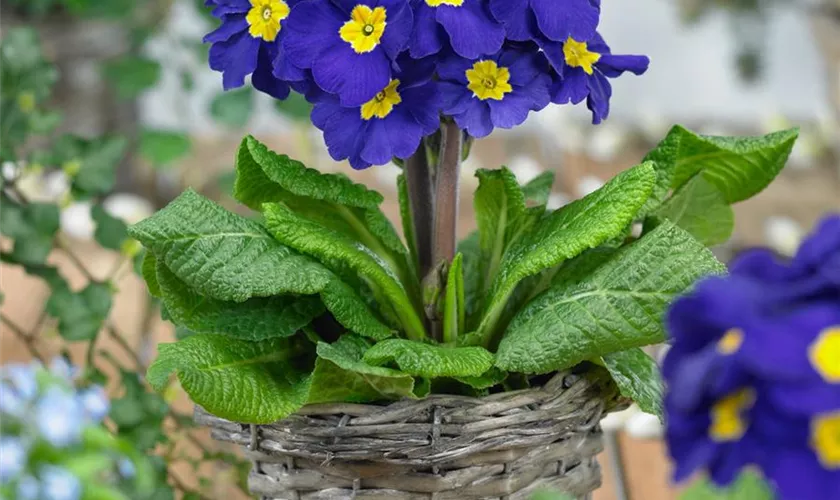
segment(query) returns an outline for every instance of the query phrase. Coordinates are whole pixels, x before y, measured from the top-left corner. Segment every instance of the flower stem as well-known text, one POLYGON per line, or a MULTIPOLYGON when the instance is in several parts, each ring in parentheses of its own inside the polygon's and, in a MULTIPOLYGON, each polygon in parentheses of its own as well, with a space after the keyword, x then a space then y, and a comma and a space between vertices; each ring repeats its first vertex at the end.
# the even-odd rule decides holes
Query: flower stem
MULTIPOLYGON (((463 143, 463 133, 454 122, 443 122, 442 137, 440 160, 436 173, 436 180, 434 204, 434 224, 432 258, 433 269, 439 269, 443 265, 448 266, 452 261, 455 255, 457 240, 457 229, 460 173, 463 143)), ((434 338, 440 342, 442 335, 442 330, 440 321, 436 319, 433 323, 432 333, 434 338)))
POLYGON ((421 144, 417 151, 406 161, 405 168, 406 181, 417 254, 417 272, 420 279, 427 275, 432 266, 432 238, 434 205, 433 201, 434 197, 429 161, 425 145, 421 144))

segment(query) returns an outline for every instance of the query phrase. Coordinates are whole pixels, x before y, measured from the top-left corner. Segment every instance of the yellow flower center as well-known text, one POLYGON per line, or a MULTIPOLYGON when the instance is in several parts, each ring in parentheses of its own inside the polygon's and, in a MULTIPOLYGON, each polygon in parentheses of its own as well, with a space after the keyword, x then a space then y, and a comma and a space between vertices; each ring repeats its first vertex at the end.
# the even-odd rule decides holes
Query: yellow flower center
POLYGON ((840 411, 828 414, 818 416, 812 421, 811 428, 811 444, 815 451, 821 464, 826 468, 835 470, 840 468, 840 411))
POLYGON ((822 331, 816 340, 809 348, 808 355, 811 363, 819 374, 828 382, 834 384, 840 383, 840 326, 833 326, 822 331))
POLYGON ((581 67, 588 74, 593 74, 593 65, 600 60, 601 54, 589 51, 588 46, 586 42, 579 42, 570 37, 564 44, 563 49, 565 60, 568 65, 572 67, 581 67))
POLYGON ((743 342, 743 331, 737 328, 733 328, 728 330, 718 342, 717 345, 717 350, 720 354, 729 355, 738 351, 743 342))
POLYGON ((471 69, 466 70, 466 75, 468 82, 468 89, 472 91, 474 96, 482 100, 493 99, 501 101, 506 94, 512 92, 512 88, 509 82, 510 78, 510 74, 508 68, 504 67, 499 67, 495 61, 489 60, 482 60, 476 62, 471 69))
POLYGON ((462 6, 465 0, 425 0, 426 4, 432 7, 437 7, 443 5, 458 7, 462 6))
POLYGON ((738 441, 744 434, 748 426, 743 414, 752 407, 755 401, 755 391, 751 389, 743 389, 725 397, 713 406, 711 412, 711 424, 708 432, 712 440, 720 442, 738 441))
POLYGON ((250 0, 252 7, 246 16, 246 20, 249 26, 249 33, 255 38, 261 38, 269 43, 275 40, 282 28, 281 21, 288 17, 290 10, 287 4, 282 0, 250 0))
POLYGON ((364 120, 369 120, 375 117, 380 118, 384 118, 390 114, 396 105, 400 104, 402 101, 401 97, 397 90, 400 83, 398 79, 393 79, 385 89, 377 94, 376 96, 361 107, 361 115, 364 120))
POLYGON ((342 40, 350 44, 354 51, 359 54, 370 52, 378 46, 385 30, 387 15, 385 7, 377 7, 372 9, 366 5, 359 4, 355 6, 351 13, 351 19, 344 24, 339 30, 339 34, 342 40))

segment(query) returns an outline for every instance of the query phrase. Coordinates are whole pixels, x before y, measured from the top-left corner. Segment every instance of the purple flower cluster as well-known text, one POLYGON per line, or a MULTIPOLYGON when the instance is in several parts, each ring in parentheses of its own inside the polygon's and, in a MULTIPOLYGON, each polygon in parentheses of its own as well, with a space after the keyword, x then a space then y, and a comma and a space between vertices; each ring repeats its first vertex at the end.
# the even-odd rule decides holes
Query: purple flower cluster
POLYGON ((702 281, 691 294, 673 303, 668 320, 673 343, 662 368, 668 385, 666 400, 668 446, 676 465, 675 476, 679 481, 702 469, 718 484, 727 485, 743 467, 758 466, 784 500, 834 498, 840 490, 840 215, 826 217, 789 262, 781 261, 768 250, 752 250, 741 255, 732 265, 730 276, 702 281))
POLYGON ((438 130, 441 115, 448 117, 474 137, 485 137, 495 128, 511 128, 523 123, 530 111, 539 111, 551 103, 559 104, 587 102, 595 124, 608 117, 611 86, 608 80, 628 71, 641 75, 648 67, 647 57, 613 55, 597 31, 601 0, 361 0, 205 0, 223 24, 205 38, 211 43, 210 66, 223 73, 224 89, 241 86, 249 73, 255 88, 283 100, 294 89, 314 104, 312 122, 323 131, 331 155, 337 160, 348 159, 355 169, 411 156, 424 138, 438 130))

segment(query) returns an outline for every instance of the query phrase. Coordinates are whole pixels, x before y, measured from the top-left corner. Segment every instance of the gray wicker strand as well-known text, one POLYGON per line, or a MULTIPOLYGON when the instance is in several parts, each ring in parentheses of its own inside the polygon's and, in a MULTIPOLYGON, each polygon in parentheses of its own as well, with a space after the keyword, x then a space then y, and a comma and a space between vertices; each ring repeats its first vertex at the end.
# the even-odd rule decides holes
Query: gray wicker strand
POLYGON ((312 405, 285 419, 269 425, 254 426, 238 424, 211 415, 196 407, 196 421, 211 428, 213 438, 242 445, 254 465, 249 480, 249 489, 263 500, 383 500, 458 500, 462 499, 527 500, 537 489, 552 488, 585 500, 600 485, 601 475, 595 456, 603 449, 599 422, 604 412, 620 405, 613 388, 603 377, 591 373, 585 375, 557 374, 541 387, 495 394, 480 398, 450 395, 434 395, 422 400, 405 400, 386 405, 368 405, 347 403, 312 405))

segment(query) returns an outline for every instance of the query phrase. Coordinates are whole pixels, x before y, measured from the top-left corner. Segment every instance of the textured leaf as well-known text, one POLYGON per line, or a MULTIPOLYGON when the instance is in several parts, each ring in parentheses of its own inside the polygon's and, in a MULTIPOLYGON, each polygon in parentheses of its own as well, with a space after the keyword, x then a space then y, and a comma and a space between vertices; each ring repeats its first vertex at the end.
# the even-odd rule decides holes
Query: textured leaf
POLYGON ((463 269, 462 263, 464 258, 461 254, 457 254, 450 265, 446 286, 444 305, 443 337, 445 342, 450 343, 454 343, 458 338, 460 334, 465 333, 465 310, 464 305, 465 299, 463 269))
POLYGON ((546 205, 550 196, 555 177, 554 171, 546 171, 536 177, 521 187, 527 205, 546 205))
POLYGON ((379 366, 393 363, 403 372, 413 375, 430 378, 445 377, 474 377, 481 376, 493 367, 493 354, 480 347, 461 347, 457 348, 433 345, 404 339, 389 339, 378 343, 366 352, 363 359, 368 364, 379 366))
POLYGON ((128 233, 127 226, 124 221, 109 214, 100 203, 92 207, 91 212, 91 216, 96 225, 94 236, 95 240, 102 246, 109 249, 118 251, 122 250, 123 245, 128 238, 128 233))
POLYGON ((540 220, 533 230, 510 248, 505 254, 499 274, 492 288, 486 313, 478 330, 478 337, 487 345, 495 334, 496 324, 517 284, 523 279, 559 264, 622 233, 649 196, 656 180, 652 164, 646 163, 621 173, 600 189, 583 198, 565 206, 540 220))
POLYGON ((497 354, 497 366, 507 370, 526 373, 545 373, 570 367, 584 360, 665 340, 662 317, 671 300, 705 275, 724 272, 725 267, 716 260, 709 250, 681 229, 666 221, 636 242, 623 248, 584 279, 574 276, 567 281, 560 278, 552 287, 529 303, 512 321, 500 344, 497 354))
POLYGON ((421 339, 425 337, 424 327, 412 303, 398 279, 370 250, 343 234, 301 217, 282 204, 265 204, 264 214, 268 228, 280 242, 306 254, 311 255, 326 265, 340 273, 352 270, 364 279, 371 286, 379 304, 390 304, 409 338, 421 339))
POLYGON ((459 377, 455 378, 460 382, 468 385, 475 389, 480 390, 488 389, 502 383, 507 378, 508 373, 497 368, 498 367, 493 367, 487 372, 479 376, 463 377, 459 377))
POLYGON ((605 366, 611 375, 622 395, 635 401, 642 410, 663 419, 663 382, 656 362, 642 350, 637 347, 629 350, 613 353, 602 357, 605 366))
POLYGON ((160 345, 158 357, 148 370, 147 379, 156 390, 164 390, 171 375, 176 374, 183 388, 194 402, 213 414, 226 419, 243 423, 266 424, 283 418, 298 410, 305 404, 309 389, 310 380, 305 371, 295 369, 289 361, 297 356, 295 339, 276 339, 259 342, 248 342, 215 335, 194 335, 178 342, 160 345))
POLYGON ((363 356, 370 346, 367 341, 359 337, 347 334, 342 336, 334 344, 319 342, 317 348, 318 359, 313 374, 308 403, 331 402, 341 401, 362 403, 404 398, 416 398, 426 394, 415 394, 415 379, 410 375, 390 368, 373 366, 363 362, 363 356))
POLYGON ((706 478, 699 479, 681 494, 680 500, 772 500, 777 498, 771 487, 756 471, 746 470, 728 487, 722 488, 716 486, 706 478))
POLYGON ((378 339, 390 336, 391 330, 376 319, 355 291, 340 281, 336 275, 319 263, 281 244, 262 225, 232 213, 192 191, 187 191, 165 208, 151 217, 130 228, 130 234, 141 242, 182 281, 200 295, 223 301, 242 302, 253 297, 267 297, 286 294, 321 295, 321 299, 340 324, 355 332, 378 339))
POLYGON ((323 174, 283 155, 276 154, 252 137, 246 137, 238 150, 234 194, 238 200, 255 210, 261 211, 263 204, 270 202, 281 202, 299 215, 354 239, 367 247, 386 261, 393 271, 397 273, 405 285, 416 282, 407 260, 408 253, 393 226, 378 207, 383 199, 380 194, 360 184, 353 183, 346 176, 334 174, 323 174))
POLYGON ((747 199, 761 191, 771 182, 784 166, 798 136, 798 129, 792 129, 757 137, 724 137, 702 136, 680 126, 675 126, 661 143, 647 155, 646 160, 655 161, 658 179, 655 199, 661 201, 670 189, 677 189, 699 173, 722 193, 725 201, 730 204, 747 199))
POLYGON ((278 296, 267 298, 252 298, 240 303, 218 300, 201 296, 190 288, 170 271, 164 264, 157 263, 157 278, 162 294, 162 300, 173 322, 186 327, 194 333, 220 334, 244 340, 257 341, 293 335, 326 310, 317 296, 278 296))
POLYGON ((678 190, 656 211, 651 215, 667 218, 690 233, 696 238, 707 246, 712 246, 726 242, 731 235, 734 228, 734 215, 731 208, 724 199, 720 191, 698 174, 678 190))
POLYGON ((399 174, 397 181, 401 221, 404 234, 408 248, 412 265, 415 269, 419 269, 419 257, 415 231, 409 197, 407 182, 404 174, 399 174))
POLYGON ((459 242, 457 250, 463 257, 464 285, 465 298, 466 328, 468 332, 477 327, 478 320, 477 316, 481 308, 483 297, 481 287, 480 264, 480 244, 478 231, 475 231, 459 242))
POLYGON ((148 291, 153 297, 160 298, 162 294, 157 278, 157 259, 151 251, 146 250, 143 257, 141 268, 142 276, 146 282, 148 291))
POLYGON ((480 274, 485 288, 489 287, 498 272, 505 252, 509 245, 528 230, 524 225, 526 211, 524 195, 513 173, 506 168, 498 170, 479 170, 475 173, 479 180, 479 186, 474 195, 474 206, 480 238, 481 258, 480 257, 481 270, 480 274))

